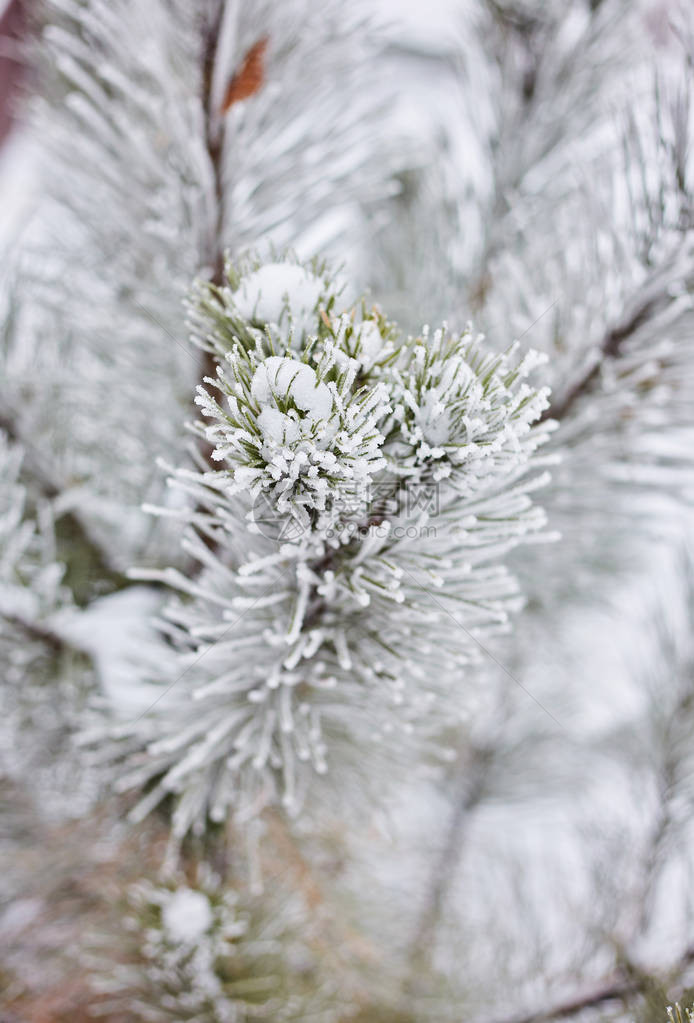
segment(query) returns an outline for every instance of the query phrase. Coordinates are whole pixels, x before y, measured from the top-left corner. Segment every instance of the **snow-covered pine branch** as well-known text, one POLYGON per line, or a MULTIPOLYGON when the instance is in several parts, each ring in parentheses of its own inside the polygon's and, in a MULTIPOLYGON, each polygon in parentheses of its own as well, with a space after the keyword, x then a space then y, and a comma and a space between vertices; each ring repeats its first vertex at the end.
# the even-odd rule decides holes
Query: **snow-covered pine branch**
POLYGON ((684 1009, 684 1011, 678 1002, 673 1006, 668 1007, 667 1016, 669 1023, 691 1023, 694 1019, 694 1007, 684 1009))
POLYGON ((286 894, 258 906, 257 900, 244 899, 208 871, 192 886, 182 877, 157 883, 144 879, 127 889, 121 906, 119 931, 104 929, 83 936, 81 953, 86 963, 90 985, 99 1002, 95 1014, 109 1018, 114 1015, 160 1023, 176 1023, 188 1019, 203 1023, 238 1023, 253 1019, 270 1019, 279 1023, 338 1023, 349 1004, 347 991, 336 992, 331 978, 325 976, 325 955, 300 896, 286 894), (114 944, 121 950, 122 961, 113 963, 114 944))
POLYGON ((24 453, 19 445, 10 443, 4 433, 0 432, 0 588, 0 633, 5 644, 12 643, 25 669, 36 651, 35 644, 55 648, 60 646, 60 639, 47 622, 50 615, 70 602, 68 591, 61 584, 65 567, 58 562, 50 518, 46 506, 38 508, 38 518, 28 513, 26 490, 19 476, 24 453))
POLYGON ((60 617, 76 613, 70 589, 64 584, 65 567, 58 558, 50 504, 28 493, 22 477, 24 451, 0 430, 0 661, 2 665, 0 689, 3 711, 0 729, 0 775, 5 783, 25 787, 29 778, 42 790, 48 815, 64 807, 62 783, 69 776, 70 800, 74 809, 80 801, 75 786, 75 762, 65 755, 69 736, 75 729, 93 679, 84 655, 65 638, 59 626, 60 617))
POLYGON ((215 353, 218 376, 199 388, 197 400, 206 419, 196 429, 211 444, 218 471, 179 470, 171 481, 190 495, 184 548, 201 566, 194 579, 173 570, 137 573, 173 585, 183 596, 169 608, 166 632, 180 652, 152 713, 116 729, 131 748, 145 747, 119 785, 127 787, 157 780, 139 806, 142 813, 172 792, 179 796, 173 829, 178 837, 235 811, 250 812, 278 799, 294 813, 304 801, 314 774, 378 751, 406 760, 413 743, 464 720, 471 695, 464 667, 479 656, 478 637, 506 627, 510 613, 521 604, 516 580, 504 569, 503 555, 545 523, 530 495, 547 479, 534 452, 548 435, 549 424, 532 427, 548 404, 547 392, 525 382, 539 360, 532 352, 522 357, 515 346, 502 356, 487 352, 481 337, 425 328, 419 337, 405 337, 375 307, 341 305, 340 289, 324 267, 283 261, 229 267, 225 287, 200 283, 190 313, 196 342, 215 353))

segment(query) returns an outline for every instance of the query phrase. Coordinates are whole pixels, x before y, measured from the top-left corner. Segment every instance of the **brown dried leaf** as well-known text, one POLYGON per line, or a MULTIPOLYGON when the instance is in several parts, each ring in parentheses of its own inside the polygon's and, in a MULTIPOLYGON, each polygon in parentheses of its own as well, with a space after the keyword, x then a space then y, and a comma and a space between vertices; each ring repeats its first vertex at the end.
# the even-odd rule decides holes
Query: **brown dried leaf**
POLYGON ((268 44, 268 37, 263 37, 252 46, 244 57, 241 67, 233 76, 228 86, 222 106, 222 113, 226 113, 234 103, 244 100, 257 92, 263 85, 265 78, 264 60, 268 44))

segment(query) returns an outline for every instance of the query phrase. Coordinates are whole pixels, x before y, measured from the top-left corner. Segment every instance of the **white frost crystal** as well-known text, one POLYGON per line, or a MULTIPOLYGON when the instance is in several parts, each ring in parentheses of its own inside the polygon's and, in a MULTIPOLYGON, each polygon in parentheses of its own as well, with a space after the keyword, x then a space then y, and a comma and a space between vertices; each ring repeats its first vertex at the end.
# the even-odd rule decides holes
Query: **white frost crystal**
POLYGON ((512 349, 503 356, 485 352, 482 339, 442 330, 406 338, 374 308, 341 309, 334 285, 318 298, 321 279, 291 261, 241 273, 229 269, 229 288, 199 288, 193 319, 194 339, 216 355, 218 375, 199 388, 197 400, 206 421, 197 428, 211 446, 216 472, 178 474, 193 501, 185 547, 203 566, 193 581, 171 571, 145 574, 175 585, 185 596, 169 610, 181 656, 176 687, 134 728, 148 752, 123 785, 157 781, 140 806, 142 814, 171 791, 180 794, 174 825, 176 837, 238 809, 251 814, 278 797, 289 810, 298 810, 315 775, 326 773, 333 749, 401 749, 466 713, 465 667, 478 657, 477 634, 504 626, 519 602, 516 583, 498 559, 545 521, 529 496, 543 481, 534 455, 550 427, 530 427, 547 405, 547 395, 524 382, 532 366, 512 349), (258 313, 275 323, 287 309, 303 332, 278 354, 276 331, 257 328, 258 313), (238 320, 242 307, 255 322, 238 320))
POLYGON ((168 939, 173 943, 194 944, 211 926, 213 918, 208 897, 201 892, 182 887, 172 892, 161 908, 162 923, 168 939))

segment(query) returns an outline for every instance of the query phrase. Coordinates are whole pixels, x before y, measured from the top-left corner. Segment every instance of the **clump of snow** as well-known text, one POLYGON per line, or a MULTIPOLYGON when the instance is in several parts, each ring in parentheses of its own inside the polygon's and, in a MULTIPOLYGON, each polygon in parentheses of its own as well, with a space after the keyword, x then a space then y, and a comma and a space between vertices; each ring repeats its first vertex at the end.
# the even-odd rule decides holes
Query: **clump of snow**
MULTIPOLYGON (((337 425, 333 415, 333 397, 326 384, 318 381, 315 369, 294 359, 272 356, 259 365, 251 381, 251 395, 261 407, 256 421, 263 439, 262 454, 269 463, 273 463, 272 477, 306 472, 329 456, 319 454, 319 449, 326 447, 334 436, 337 425), (286 450, 294 448, 292 473, 286 463, 286 450), (286 406, 290 400, 297 408, 286 406)), ((243 471, 237 471, 237 481, 243 478, 243 471)))
POLYGON ((96 667, 103 693, 115 714, 128 718, 144 713, 162 692, 160 686, 147 680, 164 669, 162 646, 155 624, 155 616, 161 609, 162 599, 160 593, 148 586, 130 586, 125 589, 93 601, 86 609, 68 607, 50 619, 51 627, 70 644, 88 653, 96 667))
POLYGON ((208 898, 202 893, 186 888, 180 888, 171 894, 162 907, 162 924, 167 937, 174 944, 195 944, 209 928, 214 920, 208 898))
POLYGON ((317 309, 325 287, 322 279, 303 267, 290 263, 269 263, 243 277, 234 297, 234 303, 240 316, 244 319, 270 325, 284 343, 288 342, 291 334, 295 347, 299 347, 304 336, 317 332, 317 309))
POLYGON ((281 398, 290 397, 299 409, 305 412, 310 420, 315 421, 328 419, 332 412, 333 402, 332 396, 327 386, 318 380, 315 372, 312 367, 291 358, 272 356, 263 362, 256 370, 251 383, 251 393, 260 406, 274 406, 276 396, 281 398))
POLYGON ((267 407, 258 415, 257 423, 266 442, 282 447, 289 447, 297 441, 302 434, 296 417, 281 412, 276 408, 267 407))

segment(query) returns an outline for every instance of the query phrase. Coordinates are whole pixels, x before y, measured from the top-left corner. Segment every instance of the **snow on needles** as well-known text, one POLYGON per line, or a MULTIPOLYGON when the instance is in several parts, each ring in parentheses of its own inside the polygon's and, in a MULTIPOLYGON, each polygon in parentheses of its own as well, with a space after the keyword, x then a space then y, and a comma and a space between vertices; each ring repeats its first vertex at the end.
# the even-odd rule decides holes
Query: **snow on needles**
POLYGON ((277 799, 294 814, 317 777, 358 750, 363 769, 369 753, 404 755, 450 721, 464 719, 473 694, 464 667, 478 658, 477 634, 507 627, 509 615, 520 603, 517 585, 502 563, 503 554, 545 523, 530 494, 547 479, 536 453, 551 425, 535 424, 547 404, 547 390, 533 388, 526 379, 539 360, 512 347, 504 356, 486 352, 482 338, 441 329, 406 338, 374 307, 341 308, 339 289, 323 267, 285 262, 228 266, 225 286, 199 284, 191 302, 192 339, 213 356, 218 372, 197 390, 204 418, 195 428, 213 452, 209 471, 178 470, 172 481, 190 494, 191 506, 184 547, 202 566, 194 580, 174 570, 139 572, 140 577, 167 582, 182 594, 168 609, 166 630, 178 646, 177 685, 147 716, 117 732, 147 754, 130 760, 121 788, 154 782, 137 813, 144 814, 168 793, 178 794, 174 838, 234 812, 253 814, 277 799))

